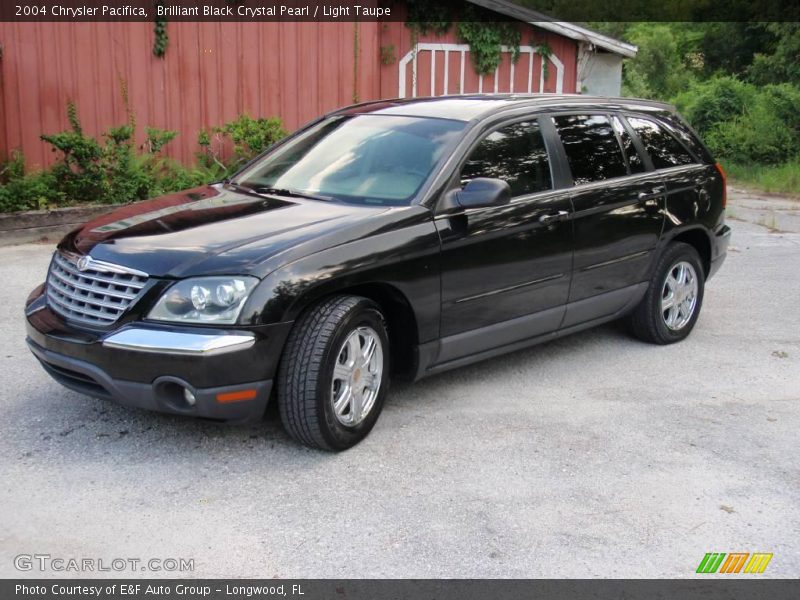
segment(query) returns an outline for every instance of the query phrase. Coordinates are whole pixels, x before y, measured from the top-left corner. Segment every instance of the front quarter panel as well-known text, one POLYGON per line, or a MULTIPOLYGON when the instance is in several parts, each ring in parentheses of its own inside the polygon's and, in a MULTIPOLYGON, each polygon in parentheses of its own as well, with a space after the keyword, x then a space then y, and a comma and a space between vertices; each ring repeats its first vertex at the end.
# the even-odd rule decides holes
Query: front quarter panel
POLYGON ((372 231, 363 237, 327 248, 278 267, 266 276, 253 293, 244 308, 239 321, 243 324, 263 324, 294 321, 304 309, 327 296, 361 286, 375 284, 391 287, 403 294, 416 316, 417 338, 420 344, 438 337, 440 303, 439 260, 439 239, 429 210, 421 206, 412 206, 387 212, 377 217, 372 231))

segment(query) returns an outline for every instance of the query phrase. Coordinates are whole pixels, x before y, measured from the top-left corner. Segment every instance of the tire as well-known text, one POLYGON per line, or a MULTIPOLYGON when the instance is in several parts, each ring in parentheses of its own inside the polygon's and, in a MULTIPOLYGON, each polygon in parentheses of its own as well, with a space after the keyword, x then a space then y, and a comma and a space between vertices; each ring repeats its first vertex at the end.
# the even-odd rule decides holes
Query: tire
POLYGON ((640 303, 628 317, 628 324, 631 331, 635 336, 644 341, 663 345, 678 342, 686 338, 691 332, 698 318, 701 309, 704 293, 705 274, 699 254, 691 245, 677 242, 669 245, 659 259, 645 296, 640 303), (662 308, 670 306, 669 297, 672 296, 671 308, 662 308), (678 282, 677 278, 682 278, 684 282, 678 282), (695 280, 693 286, 689 279, 695 280))
POLYGON ((340 451, 351 447, 366 437, 379 417, 389 386, 390 355, 386 322, 378 305, 365 297, 340 295, 325 300, 307 310, 298 320, 289 336, 279 369, 277 394, 280 416, 285 429, 295 440, 310 447, 333 451, 340 451), (375 341, 369 362, 364 363, 370 339, 375 341))

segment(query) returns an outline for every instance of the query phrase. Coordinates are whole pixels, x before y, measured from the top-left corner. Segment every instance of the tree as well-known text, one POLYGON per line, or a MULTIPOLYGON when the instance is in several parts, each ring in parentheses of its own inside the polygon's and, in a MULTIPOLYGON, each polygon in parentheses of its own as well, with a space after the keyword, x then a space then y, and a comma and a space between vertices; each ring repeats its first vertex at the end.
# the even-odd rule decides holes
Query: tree
POLYGON ((748 78, 756 84, 783 83, 792 83, 800 86, 800 23, 794 22, 776 22, 765 25, 766 29, 774 36, 774 40, 769 51, 755 54, 753 61, 748 70, 748 78))
POLYGON ((625 95, 658 99, 669 99, 688 87, 696 78, 695 72, 701 65, 697 60, 691 44, 692 38, 687 29, 664 23, 637 23, 628 29, 627 34, 628 39, 639 47, 636 57, 626 62, 623 77, 623 91, 625 95))

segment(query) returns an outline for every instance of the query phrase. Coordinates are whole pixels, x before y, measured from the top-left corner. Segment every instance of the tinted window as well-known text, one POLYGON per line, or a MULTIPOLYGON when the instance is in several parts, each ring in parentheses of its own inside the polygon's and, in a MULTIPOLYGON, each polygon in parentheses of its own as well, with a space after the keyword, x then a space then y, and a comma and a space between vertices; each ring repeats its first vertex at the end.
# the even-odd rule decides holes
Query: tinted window
POLYGON ((696 156, 708 162, 713 162, 713 159, 707 150, 699 140, 694 132, 677 116, 671 116, 667 121, 667 128, 680 139, 689 150, 696 156))
POLYGON ((510 185, 513 197, 550 189, 552 184, 548 158, 538 124, 534 122, 520 122, 502 128, 489 134, 474 149, 462 169, 461 178, 462 185, 475 178, 480 177, 496 178, 504 180, 510 185))
POLYGON ((555 116, 555 123, 563 143, 572 172, 575 185, 614 178, 627 175, 627 170, 617 138, 608 117, 604 115, 555 116))
POLYGON ((458 138, 465 123, 441 119, 366 114, 352 117, 333 117, 324 120, 301 133, 269 153, 239 176, 237 183, 256 189, 272 187, 320 195, 351 203, 385 205, 407 205, 414 197, 450 144, 458 138))
POLYGON ((654 167, 658 169, 690 164, 696 162, 692 156, 676 138, 652 120, 635 117, 628 117, 628 122, 640 138, 652 160, 654 167))
POLYGON ((612 117, 614 128, 619 136, 629 167, 630 173, 634 174, 644 172, 645 168, 641 157, 638 152, 628 131, 617 117, 612 117))

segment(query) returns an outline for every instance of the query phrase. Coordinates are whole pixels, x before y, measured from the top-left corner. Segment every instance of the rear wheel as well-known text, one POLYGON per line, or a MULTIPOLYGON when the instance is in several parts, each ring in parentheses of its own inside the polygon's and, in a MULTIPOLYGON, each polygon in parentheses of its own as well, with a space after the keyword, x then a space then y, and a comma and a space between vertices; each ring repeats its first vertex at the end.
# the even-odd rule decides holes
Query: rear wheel
POLYGON ((380 413, 389 383, 389 347, 385 321, 379 307, 369 299, 356 296, 337 296, 324 301, 307 311, 297 322, 288 339, 278 376, 278 401, 281 418, 287 432, 298 441, 309 446, 329 450, 343 450, 361 441, 373 427, 380 413))
POLYGON ((694 327, 700 312, 704 291, 704 273, 701 260, 696 250, 690 245, 683 243, 672 243, 664 252, 654 270, 654 274, 644 298, 628 319, 631 330, 637 337, 645 341, 658 344, 667 344, 679 341, 687 337, 694 327))

